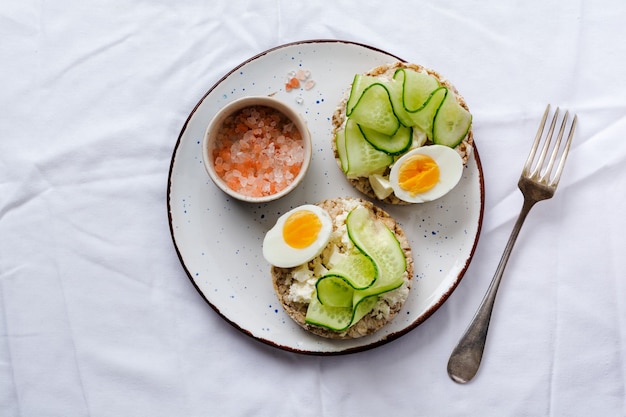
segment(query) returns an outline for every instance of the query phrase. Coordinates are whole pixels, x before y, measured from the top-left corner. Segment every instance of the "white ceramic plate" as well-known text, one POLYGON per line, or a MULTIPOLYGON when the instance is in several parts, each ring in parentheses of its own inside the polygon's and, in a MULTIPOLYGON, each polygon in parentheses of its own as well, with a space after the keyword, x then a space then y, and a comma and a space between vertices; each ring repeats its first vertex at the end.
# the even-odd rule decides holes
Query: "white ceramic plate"
POLYGON ((173 153, 169 175, 167 200, 171 233, 177 253, 187 274, 201 295, 227 321, 245 333, 263 342, 283 349, 312 354, 340 354, 372 348, 397 338, 423 322, 446 300, 458 284, 471 261, 481 228, 484 202, 484 183, 478 153, 474 152, 457 187, 444 198, 431 203, 401 207, 383 206, 402 226, 412 243, 416 274, 409 298, 395 319, 375 334, 359 339, 344 341, 329 340, 309 334, 296 325, 282 309, 273 290, 269 268, 260 251, 264 234, 284 211, 296 206, 338 196, 362 196, 347 183, 334 159, 331 147, 331 116, 353 76, 379 65, 400 59, 379 49, 344 41, 316 40, 288 44, 263 52, 236 67, 212 87, 194 108, 182 129, 173 153), (314 152, 309 173, 298 189, 280 201, 261 205, 252 205, 231 200, 211 182, 202 163, 201 142, 206 127, 214 113, 227 103, 242 96, 271 94, 298 108, 306 120, 312 135, 314 152), (306 69, 316 84, 312 89, 285 91, 284 84, 289 72, 306 69))

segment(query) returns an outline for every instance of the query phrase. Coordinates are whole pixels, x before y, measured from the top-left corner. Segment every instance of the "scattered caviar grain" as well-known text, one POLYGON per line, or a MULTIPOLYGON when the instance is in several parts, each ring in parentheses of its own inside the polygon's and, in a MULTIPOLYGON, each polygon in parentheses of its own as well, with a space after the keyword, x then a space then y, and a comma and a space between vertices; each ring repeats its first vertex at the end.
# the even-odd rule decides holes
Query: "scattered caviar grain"
POLYGON ((228 117, 219 130, 212 156, 217 174, 227 183, 230 188, 246 196, 259 197, 277 193, 291 184, 300 171, 304 158, 304 144, 300 133, 292 121, 277 110, 264 106, 252 106, 243 109, 228 117))

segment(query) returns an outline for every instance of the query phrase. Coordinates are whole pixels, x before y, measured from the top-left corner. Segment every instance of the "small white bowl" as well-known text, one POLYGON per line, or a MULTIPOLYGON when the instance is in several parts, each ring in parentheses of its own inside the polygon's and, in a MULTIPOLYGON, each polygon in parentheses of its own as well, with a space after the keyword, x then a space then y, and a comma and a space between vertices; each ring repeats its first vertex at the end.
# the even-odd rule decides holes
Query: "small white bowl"
POLYGON ((222 108, 213 118, 207 127, 203 141, 203 162, 209 176, 216 185, 225 193, 236 199, 246 202, 255 203, 261 203, 276 200, 288 194, 298 186, 306 175, 311 161, 312 151, 311 136, 305 121, 299 113, 283 102, 275 98, 267 96, 250 96, 235 100, 222 108), (303 141, 304 157, 300 170, 293 180, 287 187, 272 194, 260 196, 250 196, 232 189, 227 184, 217 173, 213 156, 217 135, 227 117, 245 108, 254 106, 264 106, 278 111, 291 121, 298 130, 303 141))

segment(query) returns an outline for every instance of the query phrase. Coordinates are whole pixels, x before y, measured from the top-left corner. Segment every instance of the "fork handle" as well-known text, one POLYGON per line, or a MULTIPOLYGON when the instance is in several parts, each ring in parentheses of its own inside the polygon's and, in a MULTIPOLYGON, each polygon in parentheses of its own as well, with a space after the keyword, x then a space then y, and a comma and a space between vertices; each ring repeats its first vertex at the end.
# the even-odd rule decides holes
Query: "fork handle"
POLYGON ((452 352, 448 362, 447 369, 448 374, 455 382, 466 383, 474 377, 479 368, 483 354, 491 316, 496 296, 504 270, 520 230, 530 210, 536 202, 531 199, 525 198, 524 203, 516 221, 493 278, 485 295, 476 313, 467 329, 452 352))

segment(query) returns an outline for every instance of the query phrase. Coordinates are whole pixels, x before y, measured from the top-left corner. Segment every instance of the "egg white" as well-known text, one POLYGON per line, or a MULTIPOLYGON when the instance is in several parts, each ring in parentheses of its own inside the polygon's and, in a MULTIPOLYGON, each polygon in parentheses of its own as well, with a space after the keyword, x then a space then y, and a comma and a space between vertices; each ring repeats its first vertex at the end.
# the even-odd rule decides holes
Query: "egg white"
POLYGON ((402 200, 411 203, 420 203, 432 201, 442 197, 455 187, 458 183, 462 175, 463 169, 463 162, 461 156, 453 149, 449 147, 441 145, 431 145, 413 149, 405 154, 395 162, 391 169, 389 179, 395 195, 402 200), (439 168, 440 176, 438 181, 434 187, 424 192, 413 195, 400 187, 398 180, 399 170, 403 163, 408 159, 415 154, 423 154, 429 156, 435 161, 439 168))
POLYGON ((332 230, 332 220, 329 214, 324 210, 318 206, 306 204, 293 209, 285 213, 277 219, 276 223, 266 234, 264 239, 262 248, 264 258, 271 264, 278 267, 288 268, 297 266, 306 263, 320 254, 329 242, 332 230), (283 237, 283 229, 285 222, 290 215, 299 211, 310 211, 317 215, 321 222, 322 226, 316 239, 313 243, 306 247, 301 249, 294 248, 287 244, 283 237))

